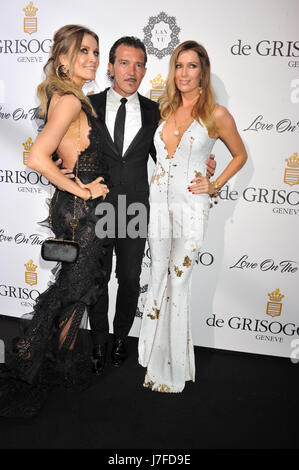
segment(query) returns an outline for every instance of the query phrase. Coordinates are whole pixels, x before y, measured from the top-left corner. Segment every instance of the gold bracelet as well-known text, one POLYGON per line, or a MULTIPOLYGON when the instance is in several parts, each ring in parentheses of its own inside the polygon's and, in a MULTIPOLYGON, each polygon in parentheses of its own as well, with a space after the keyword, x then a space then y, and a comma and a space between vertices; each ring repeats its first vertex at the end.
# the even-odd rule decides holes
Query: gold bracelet
POLYGON ((216 180, 211 181, 209 182, 213 185, 214 189, 213 197, 214 196, 216 196, 217 198, 220 188, 221 190, 221 186, 220 183, 216 180))
POLYGON ((213 194, 210 194, 210 208, 212 208, 214 204, 218 204, 218 195, 219 191, 221 188, 221 186, 217 180, 213 180, 215 181, 210 181, 214 189, 214 190, 213 194))

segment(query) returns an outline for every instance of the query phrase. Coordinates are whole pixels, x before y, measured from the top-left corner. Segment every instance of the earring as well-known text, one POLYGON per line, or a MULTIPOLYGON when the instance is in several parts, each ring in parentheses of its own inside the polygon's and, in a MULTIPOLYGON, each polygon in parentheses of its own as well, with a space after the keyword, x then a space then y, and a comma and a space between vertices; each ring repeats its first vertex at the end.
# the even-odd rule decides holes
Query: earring
POLYGON ((59 78, 63 78, 68 79, 69 77, 69 69, 67 69, 65 73, 63 70, 63 69, 65 66, 61 64, 59 64, 56 69, 56 74, 59 78))
POLYGON ((202 94, 202 86, 201 85, 202 81, 201 79, 198 87, 199 89, 199 93, 202 94))

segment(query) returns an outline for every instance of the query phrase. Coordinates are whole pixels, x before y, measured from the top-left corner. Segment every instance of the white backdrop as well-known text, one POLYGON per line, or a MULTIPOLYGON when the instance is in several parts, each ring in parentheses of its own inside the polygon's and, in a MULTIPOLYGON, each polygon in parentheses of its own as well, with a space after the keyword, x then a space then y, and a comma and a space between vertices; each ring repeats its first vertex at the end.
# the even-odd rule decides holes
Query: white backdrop
MULTIPOLYGON (((37 105, 36 88, 42 77, 42 68, 46 61, 53 33, 64 24, 77 23, 85 25, 96 31, 100 38, 101 60, 96 90, 102 90, 108 86, 106 75, 109 49, 115 40, 124 35, 133 35, 145 40, 149 55, 147 72, 140 89, 141 93, 154 99, 159 95, 161 81, 166 79, 170 52, 178 43, 188 39, 198 40, 206 47, 211 58, 213 86, 219 103, 227 107, 235 118, 250 157, 246 166, 220 193, 220 204, 212 209, 205 243, 194 270, 191 305, 194 343, 201 346, 288 357, 296 354, 299 343, 298 286, 299 154, 299 43, 297 22, 299 11, 299 1, 252 0, 241 5, 237 0, 207 2, 200 0, 177 2, 163 0, 140 3, 136 0, 105 2, 95 0, 79 1, 16 0, 9 2, 0 1, 3 7, 0 22, 0 122, 1 144, 0 187, 1 214, 0 227, 1 268, 0 273, 0 313, 18 317, 32 310, 36 296, 46 288, 53 264, 44 262, 40 256, 40 243, 49 234, 36 223, 47 217, 46 199, 49 193, 48 181, 25 166, 26 152, 36 137, 39 123, 34 117, 34 109, 37 105)), ((231 155, 220 140, 214 147, 217 163, 217 175, 228 162, 231 155)), ((144 294, 142 294, 131 334, 138 337, 144 294)), ((149 261, 148 252, 143 259, 142 290, 146 289, 149 261)), ((116 282, 113 278, 110 287, 111 298, 110 313, 112 318, 115 300, 116 282)))

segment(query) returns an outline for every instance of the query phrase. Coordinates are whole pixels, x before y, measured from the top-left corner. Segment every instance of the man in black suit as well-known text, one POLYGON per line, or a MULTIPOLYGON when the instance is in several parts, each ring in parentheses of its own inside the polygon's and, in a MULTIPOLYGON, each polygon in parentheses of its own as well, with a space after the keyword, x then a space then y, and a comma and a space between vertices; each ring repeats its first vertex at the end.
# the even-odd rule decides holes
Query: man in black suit
MULTIPOLYGON (((127 210, 132 203, 138 203, 146 208, 147 220, 149 212, 149 191, 147 167, 149 153, 156 161, 156 152, 153 143, 153 137, 160 118, 158 104, 141 95, 137 91, 146 72, 147 56, 145 46, 139 39, 132 37, 121 37, 110 49, 108 69, 110 77, 113 81, 113 86, 103 92, 89 96, 93 106, 103 127, 103 153, 109 165, 110 181, 110 191, 104 202, 113 204, 115 214, 115 238, 109 239, 104 262, 107 283, 102 296, 89 313, 93 346, 92 361, 94 374, 101 374, 106 361, 109 332, 108 313, 108 284, 112 270, 113 250, 116 255, 116 274, 118 285, 115 314, 113 324, 114 337, 111 355, 113 365, 119 367, 127 357, 127 346, 126 341, 135 316, 140 288, 139 281, 146 239, 146 230, 143 236, 133 238, 123 233, 123 227, 117 227, 120 219, 125 228, 134 216, 128 215, 127 210), (121 210, 118 204, 120 198, 122 198, 121 210)), ((212 176, 215 165, 208 161, 208 171, 212 176)))
POLYGON ((109 194, 105 201, 113 204, 115 211, 115 238, 110 240, 104 260, 104 268, 107 274, 107 283, 104 294, 90 312, 90 321, 93 344, 93 369, 96 374, 101 372, 105 364, 109 332, 108 315, 108 284, 112 270, 113 250, 116 255, 116 275, 118 282, 115 317, 113 322, 114 338, 111 355, 113 365, 120 366, 127 355, 126 340, 134 320, 140 288, 139 282, 146 237, 131 238, 118 236, 118 220, 123 219, 127 224, 133 216, 127 215, 127 209, 130 204, 138 202, 145 206, 148 214, 149 206, 148 198, 149 192, 147 166, 149 153, 155 161, 155 149, 153 143, 153 138, 160 116, 157 104, 136 92, 146 72, 145 64, 147 60, 146 49, 141 41, 132 37, 123 37, 112 46, 109 56, 109 74, 113 80, 113 87, 101 93, 90 96, 91 102, 104 128, 103 145, 103 152, 109 165, 110 181, 111 186, 109 194), (118 214, 118 197, 122 195, 122 209, 122 214, 118 214))

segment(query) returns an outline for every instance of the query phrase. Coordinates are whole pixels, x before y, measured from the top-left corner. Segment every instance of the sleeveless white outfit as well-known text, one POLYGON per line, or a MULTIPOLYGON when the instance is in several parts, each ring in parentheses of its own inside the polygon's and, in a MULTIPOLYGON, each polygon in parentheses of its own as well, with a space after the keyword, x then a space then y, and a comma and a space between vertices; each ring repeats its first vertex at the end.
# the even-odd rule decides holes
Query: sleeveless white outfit
POLYGON ((160 392, 180 392, 184 389, 185 381, 195 380, 195 366, 190 324, 190 296, 191 274, 196 257, 203 241, 209 210, 209 194, 195 195, 188 191, 192 179, 199 174, 206 175, 206 162, 216 140, 210 138, 206 129, 194 120, 184 133, 173 157, 169 158, 162 136, 164 121, 158 128, 155 134, 154 141, 157 152, 157 161, 150 187, 150 217, 148 237, 151 255, 151 272, 148 293, 142 321, 139 342, 139 363, 147 369, 144 386, 160 392))

